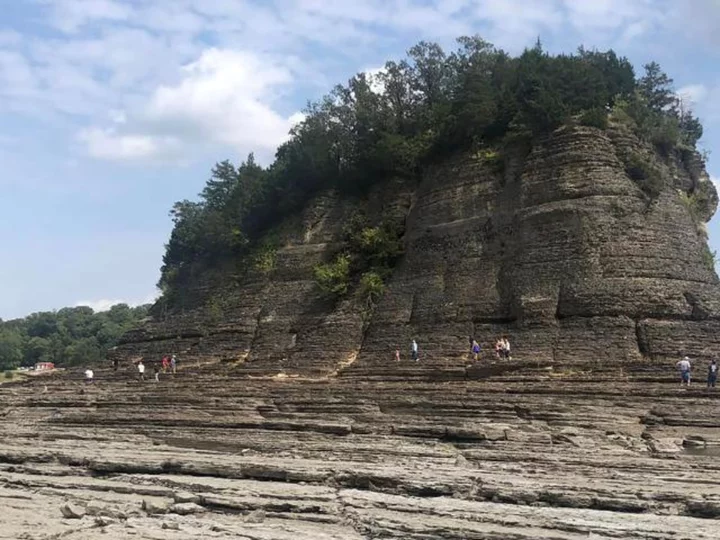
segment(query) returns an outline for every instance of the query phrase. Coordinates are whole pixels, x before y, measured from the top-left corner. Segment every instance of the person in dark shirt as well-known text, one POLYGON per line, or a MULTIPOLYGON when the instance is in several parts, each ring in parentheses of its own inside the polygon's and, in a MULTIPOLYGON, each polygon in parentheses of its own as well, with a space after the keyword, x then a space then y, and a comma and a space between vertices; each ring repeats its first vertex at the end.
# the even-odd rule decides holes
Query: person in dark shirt
POLYGON ((708 388, 715 388, 718 376, 718 365, 716 360, 712 359, 708 367, 708 375, 707 384, 708 388))

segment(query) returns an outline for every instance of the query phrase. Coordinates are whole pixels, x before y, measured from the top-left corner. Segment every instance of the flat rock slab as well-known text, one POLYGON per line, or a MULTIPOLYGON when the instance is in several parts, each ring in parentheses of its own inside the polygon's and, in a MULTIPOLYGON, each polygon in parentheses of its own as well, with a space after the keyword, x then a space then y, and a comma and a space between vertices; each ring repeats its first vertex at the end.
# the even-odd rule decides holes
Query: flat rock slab
POLYGON ((79 396, 69 381, 50 381, 42 394, 31 384, 15 387, 10 394, 0 387, 0 396, 14 412, 0 419, 0 504, 3 510, 0 540, 37 539, 55 536, 74 540, 119 539, 160 540, 235 538, 258 540, 460 539, 569 540, 716 540, 720 519, 720 471, 714 451, 720 441, 720 424, 698 423, 717 414, 720 394, 678 392, 675 384, 596 381, 539 381, 532 371, 484 381, 427 382, 415 381, 377 382, 238 379, 212 372, 165 386, 130 387, 119 382, 97 394, 79 396), (350 426, 350 430, 338 430, 327 426, 350 426))

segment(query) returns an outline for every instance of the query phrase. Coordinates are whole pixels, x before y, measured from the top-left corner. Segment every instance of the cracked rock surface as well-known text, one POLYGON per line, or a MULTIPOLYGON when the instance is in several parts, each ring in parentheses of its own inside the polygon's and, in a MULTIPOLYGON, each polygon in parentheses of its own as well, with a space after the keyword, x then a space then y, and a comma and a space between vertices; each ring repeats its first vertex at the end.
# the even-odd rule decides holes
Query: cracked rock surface
POLYGON ((496 370, 467 370, 464 380, 435 371, 435 381, 410 364, 388 365, 386 381, 338 377, 329 379, 251 378, 234 364, 218 363, 183 369, 158 383, 133 381, 124 373, 97 370, 97 383, 88 388, 68 374, 0 387, 0 399, 7 412, 0 420, 0 539, 42 540, 235 538, 244 539, 465 539, 564 540, 595 539, 680 540, 717 539, 720 526, 720 396, 699 385, 681 391, 665 366, 643 363, 618 369, 564 371, 513 361, 496 370))

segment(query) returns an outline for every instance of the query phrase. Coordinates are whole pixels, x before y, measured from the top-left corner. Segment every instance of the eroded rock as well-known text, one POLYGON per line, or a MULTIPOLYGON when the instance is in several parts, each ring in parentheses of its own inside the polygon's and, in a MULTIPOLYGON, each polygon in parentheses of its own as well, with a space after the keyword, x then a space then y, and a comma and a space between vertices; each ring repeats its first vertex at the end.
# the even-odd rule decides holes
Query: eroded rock
POLYGON ((68 502, 61 506, 60 509, 63 516, 68 519, 81 519, 85 516, 86 512, 85 508, 79 505, 72 503, 68 502))
POLYGON ((171 505, 168 510, 169 512, 181 515, 188 515, 201 513, 206 512, 206 508, 195 503, 189 502, 187 503, 180 503, 171 505))
POLYGON ((142 505, 143 510, 149 515, 159 515, 167 513, 170 505, 166 502, 162 501, 157 501, 148 499, 144 499, 142 505))

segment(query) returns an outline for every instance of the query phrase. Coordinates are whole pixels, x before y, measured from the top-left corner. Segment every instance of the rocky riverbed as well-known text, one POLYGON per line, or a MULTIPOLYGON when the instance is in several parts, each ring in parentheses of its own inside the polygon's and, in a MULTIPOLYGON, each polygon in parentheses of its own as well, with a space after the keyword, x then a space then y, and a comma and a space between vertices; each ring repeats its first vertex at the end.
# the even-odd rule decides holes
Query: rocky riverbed
POLYGON ((432 368, 402 363, 371 373, 343 374, 323 379, 253 378, 233 363, 186 366, 175 377, 163 376, 160 383, 133 381, 130 371, 98 370, 96 384, 84 386, 79 374, 67 373, 0 387, 0 538, 12 540, 125 538, 161 540, 198 538, 281 539, 554 539, 717 539, 720 535, 720 393, 707 391, 702 383, 682 391, 666 367, 644 362, 618 369, 553 367, 519 362, 479 368, 432 368))

